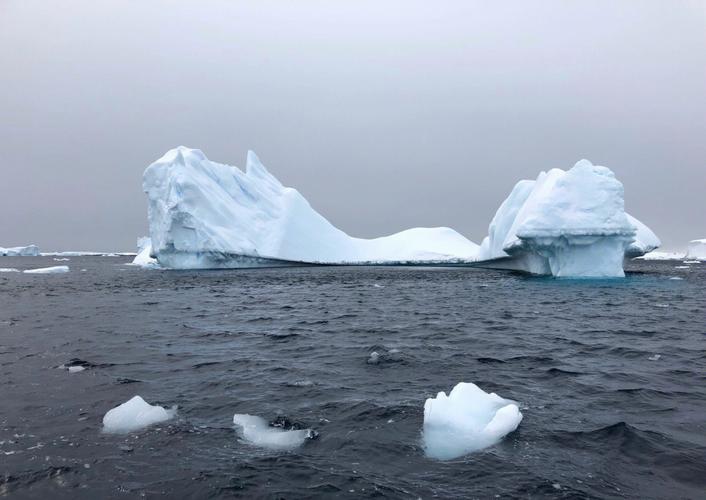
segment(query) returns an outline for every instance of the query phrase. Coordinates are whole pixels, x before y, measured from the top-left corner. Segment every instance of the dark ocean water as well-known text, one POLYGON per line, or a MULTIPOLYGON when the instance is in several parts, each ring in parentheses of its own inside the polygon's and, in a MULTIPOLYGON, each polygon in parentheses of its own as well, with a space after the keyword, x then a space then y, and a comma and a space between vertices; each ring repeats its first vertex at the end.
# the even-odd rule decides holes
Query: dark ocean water
POLYGON ((55 263, 51 258, 0 258, 0 267, 24 268, 68 264, 72 272, 58 275, 0 274, 0 495, 21 498, 242 497, 519 498, 706 498, 706 263, 678 269, 682 262, 635 262, 627 279, 587 281, 538 278, 504 272, 464 268, 322 267, 197 272, 147 271, 124 265, 130 258, 83 257, 55 263), (462 381, 475 382, 483 389, 520 402, 524 418, 519 428, 496 446, 446 463, 426 458, 420 440, 425 399, 462 381), (266 451, 239 441, 232 425, 233 413, 248 413, 272 419, 280 414, 319 431, 320 437, 291 452, 266 451), (103 414, 137 393, 152 403, 179 407, 177 419, 125 437, 100 433, 103 414), (76 357, 92 365, 77 374, 56 368, 76 357), (374 350, 382 355, 377 365, 366 362, 374 350))

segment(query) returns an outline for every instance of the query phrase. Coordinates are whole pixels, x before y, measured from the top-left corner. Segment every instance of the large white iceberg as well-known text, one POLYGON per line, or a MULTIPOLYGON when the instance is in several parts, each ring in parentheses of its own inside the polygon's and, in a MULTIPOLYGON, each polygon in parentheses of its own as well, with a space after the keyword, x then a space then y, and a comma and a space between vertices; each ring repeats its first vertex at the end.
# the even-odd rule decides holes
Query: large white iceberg
POLYGON ((624 211, 623 187, 609 168, 593 165, 587 160, 582 160, 569 170, 554 169, 540 173, 536 180, 523 180, 518 183, 496 213, 489 227, 489 234, 481 244, 478 258, 493 267, 522 270, 536 274, 550 274, 554 276, 589 277, 605 277, 624 276, 623 263, 625 258, 637 257, 659 246, 659 240, 649 228, 624 211))
POLYGON ((436 398, 427 399, 424 406, 423 438, 425 451, 428 457, 445 460, 455 458, 492 445, 500 441, 503 437, 516 429, 523 418, 516 403, 502 398, 494 393, 487 393, 474 384, 462 382, 456 385, 447 396, 444 392, 439 392, 436 398))
POLYGON ((166 421, 172 418, 176 413, 176 407, 169 410, 157 405, 150 405, 141 396, 137 395, 128 401, 108 411, 103 419, 103 431, 109 433, 127 433, 139 430, 154 424, 166 421))
POLYGON ((354 238, 335 227, 311 207, 297 190, 285 187, 267 171, 253 152, 248 153, 245 173, 234 167, 209 161, 201 151, 178 146, 146 169, 143 179, 143 187, 148 196, 149 250, 144 245, 135 263, 150 263, 152 258, 165 268, 221 268, 289 265, 294 264, 455 263, 522 270, 530 273, 577 277, 604 277, 623 276, 623 260, 647 253, 660 245, 659 240, 650 229, 624 211, 623 187, 610 170, 583 160, 567 171, 556 169, 541 173, 537 179, 520 181, 500 207, 489 227, 489 234, 480 247, 450 228, 415 228, 381 238, 369 239, 354 238))
POLYGON ((0 256, 39 256, 40 252, 38 247, 35 245, 29 245, 25 246, 12 247, 6 248, 0 247, 0 256))
POLYGON ((706 239, 699 239, 695 240, 692 240, 689 244, 687 253, 686 257, 689 259, 706 260, 706 239))
POLYGON ((468 260, 475 259, 478 246, 450 228, 413 228, 390 236, 372 239, 354 238, 341 231, 313 209, 297 190, 285 187, 267 171, 253 152, 248 153, 245 173, 234 167, 209 161, 200 150, 179 147, 170 151, 146 169, 143 180, 143 187, 148 196, 148 213, 152 255, 166 268, 186 268, 256 267, 296 263, 343 264, 468 260))

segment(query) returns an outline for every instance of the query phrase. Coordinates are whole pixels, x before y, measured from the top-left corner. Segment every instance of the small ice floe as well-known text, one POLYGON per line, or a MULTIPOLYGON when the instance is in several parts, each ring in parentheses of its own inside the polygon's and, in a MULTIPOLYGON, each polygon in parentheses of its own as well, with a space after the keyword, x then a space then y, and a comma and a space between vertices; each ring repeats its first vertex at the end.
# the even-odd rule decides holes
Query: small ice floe
POLYGON ((19 270, 15 268, 0 268, 0 273, 6 273, 15 272, 19 272, 19 270))
POLYGON ((43 268, 40 268, 24 270, 23 272, 29 274, 47 274, 64 273, 69 272, 69 267, 65 265, 55 266, 43 268))
POLYGON ((648 360, 652 361, 656 361, 660 359, 661 357, 661 355, 659 354, 655 354, 649 357, 648 356, 648 360))
POLYGON ((384 288, 384 286, 377 283, 375 283, 374 282, 373 287, 378 288, 384 288))
POLYGON ((690 269, 690 266, 676 266, 673 268, 678 269, 690 269))
POLYGON ((670 307, 669 304, 659 303, 654 304, 655 307, 664 308, 668 308, 670 307))
POLYGON ((176 405, 170 409, 166 409, 160 406, 147 404, 143 398, 138 395, 128 401, 108 411, 103 419, 103 431, 109 433, 127 433, 139 430, 154 424, 169 420, 175 416, 177 408, 176 405))
POLYGON ((682 277, 672 276, 674 277, 670 277, 669 280, 683 280, 683 278, 682 277))
POLYGON ((72 358, 67 362, 63 364, 58 366, 57 368, 66 370, 70 373, 75 373, 83 371, 87 369, 98 366, 93 363, 77 358, 72 358))
POLYGON ((365 363, 370 364, 376 365, 382 363, 393 363, 402 361, 402 356, 400 351, 395 348, 387 350, 382 349, 379 351, 376 350, 371 352, 365 363))
POLYGON ((276 450, 290 450, 302 445, 307 439, 314 439, 318 437, 318 433, 312 429, 302 429, 300 425, 293 424, 287 419, 283 417, 279 417, 274 421, 269 423, 264 419, 260 417, 246 414, 234 414, 233 421, 239 435, 244 441, 256 446, 276 450))
POLYGON ((443 460, 453 459, 495 444, 508 434, 516 429, 522 420, 523 416, 515 402, 504 399, 493 393, 488 394, 474 384, 462 382, 456 385, 448 395, 440 391, 436 398, 427 398, 424 408, 423 441, 426 454, 432 458, 443 460))
POLYGON ((53 258, 54 261, 70 261, 70 259, 68 258, 53 258))
POLYGON ((686 260, 682 262, 685 264, 699 264, 702 262, 699 260, 686 260))
POLYGON ((308 380, 299 380, 287 382, 286 385, 293 387, 310 387, 314 385, 313 381, 306 379, 308 380))

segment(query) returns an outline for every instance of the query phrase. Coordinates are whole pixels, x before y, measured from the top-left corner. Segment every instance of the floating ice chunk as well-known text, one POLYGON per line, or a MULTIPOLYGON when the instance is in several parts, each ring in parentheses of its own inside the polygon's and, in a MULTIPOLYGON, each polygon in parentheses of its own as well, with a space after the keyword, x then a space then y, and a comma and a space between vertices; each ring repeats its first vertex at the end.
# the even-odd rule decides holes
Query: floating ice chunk
POLYGON ((369 364, 378 364, 380 360, 380 354, 376 351, 372 351, 374 352, 371 352, 366 362, 369 364))
POLYGON ((47 274, 64 273, 69 272, 69 267, 65 265, 55 266, 50 267, 33 269, 25 270, 22 272, 29 274, 47 274))
POLYGON ((40 253, 39 248, 35 245, 29 245, 27 246, 22 246, 6 248, 0 247, 0 256, 38 256, 40 253))
POLYGON ((235 414, 233 418, 233 422, 236 427, 240 437, 245 441, 256 446, 277 450, 287 450, 295 448, 303 444, 305 440, 314 438, 317 434, 311 429, 284 430, 283 428, 270 426, 266 420, 260 417, 246 414, 235 414))
POLYGON ((86 367, 78 365, 79 366, 69 366, 67 369, 69 373, 75 373, 80 372, 86 370, 86 367))
POLYGON ((443 392, 438 393, 437 397, 427 399, 424 408, 423 440, 426 454, 430 457, 443 460, 452 459, 492 445, 500 441, 503 437, 517 428, 523 417, 515 402, 501 398, 494 393, 488 394, 474 384, 462 382, 456 385, 448 395, 443 392))
POLYGON ((166 409, 160 406, 147 404, 138 394, 128 401, 107 412, 103 419, 103 428, 104 432, 113 433, 129 433, 170 419, 174 417, 176 413, 176 406, 171 409, 166 409))
POLYGON ((18 272, 19 272, 19 270, 15 268, 0 268, 0 273, 18 272))
POLYGON ((647 358, 649 359, 647 360, 655 361, 659 360, 661 357, 661 355, 660 354, 656 354, 647 358))
POLYGON ((53 258, 54 261, 70 261, 70 258, 69 258, 63 257, 65 258, 53 258))
POLYGON ((678 269, 690 269, 690 266, 686 265, 681 265, 683 266, 676 266, 673 268, 678 269))

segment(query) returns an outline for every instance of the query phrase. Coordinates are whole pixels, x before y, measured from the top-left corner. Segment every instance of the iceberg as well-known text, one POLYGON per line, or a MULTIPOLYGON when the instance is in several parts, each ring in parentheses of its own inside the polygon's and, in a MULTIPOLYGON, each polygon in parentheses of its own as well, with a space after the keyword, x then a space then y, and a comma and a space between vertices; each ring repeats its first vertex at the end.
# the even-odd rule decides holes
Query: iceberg
POLYGON ((277 450, 289 450, 297 447, 304 443, 307 439, 313 439, 318 435, 311 429, 304 429, 286 430, 279 427, 270 426, 266 420, 260 417, 246 414, 235 414, 233 418, 233 422, 236 427, 241 438, 248 443, 261 447, 277 450))
POLYGON ((518 427, 523 417, 516 403, 502 398, 494 393, 487 393, 474 384, 461 382, 455 386, 447 396, 445 392, 439 392, 436 398, 427 399, 424 406, 423 441, 426 454, 432 458, 443 460, 453 459, 495 444, 518 427))
POLYGON ((626 258, 638 257, 657 248, 661 242, 648 227, 624 211, 623 186, 610 169, 582 160, 569 170, 554 169, 540 173, 536 180, 520 180, 497 211, 489 227, 489 233, 480 246, 448 227, 409 229, 389 236, 367 239, 351 237, 314 210, 297 190, 284 186, 269 173, 252 150, 248 152, 245 171, 208 160, 202 151, 181 146, 171 150, 144 170, 143 188, 148 198, 149 243, 145 242, 133 264, 181 269, 258 267, 312 264, 413 264, 468 265, 516 270, 560 277, 624 277, 623 263, 626 258))
POLYGON ((0 247, 0 256, 39 256, 40 254, 39 248, 35 245, 30 245, 26 246, 11 247, 7 248, 0 247))
POLYGON ((108 411, 103 418, 103 431, 109 433, 127 433, 139 430, 154 424, 166 421, 174 417, 176 413, 176 406, 171 409, 166 409, 160 406, 148 404, 141 396, 137 395, 128 401, 108 411))
POLYGON ((49 267, 32 269, 24 270, 23 273, 30 274, 50 274, 65 273, 70 271, 69 267, 65 265, 58 266, 53 266, 49 267))
POLYGON ((695 239, 697 240, 692 240, 689 244, 687 253, 686 258, 690 259, 701 260, 706 260, 706 239, 695 239))
POLYGON ((624 277, 623 259, 640 256, 658 247, 661 242, 649 228, 624 211, 623 186, 609 168, 594 165, 587 160, 581 160, 568 170, 554 169, 540 173, 536 180, 519 181, 496 213, 489 227, 489 234, 482 242, 478 257, 484 266, 525 271, 529 273, 562 277, 624 277))
POLYGON ((381 238, 369 239, 353 238, 334 226, 314 209, 298 191, 284 186, 268 172, 253 151, 248 152, 245 173, 235 167, 209 161, 200 150, 179 147, 170 151, 146 169, 143 178, 143 187, 148 197, 148 216, 152 253, 161 266, 169 268, 223 268, 277 266, 299 264, 345 264, 428 262, 474 260, 479 246, 449 228, 415 228, 381 238))

